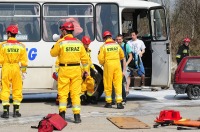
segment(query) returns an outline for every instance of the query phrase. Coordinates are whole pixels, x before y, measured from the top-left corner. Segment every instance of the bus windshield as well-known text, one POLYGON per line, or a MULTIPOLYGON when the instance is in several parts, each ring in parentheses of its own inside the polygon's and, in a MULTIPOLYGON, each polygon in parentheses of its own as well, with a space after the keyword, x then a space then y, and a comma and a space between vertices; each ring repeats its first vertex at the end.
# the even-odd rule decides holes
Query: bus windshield
POLYGON ((59 28, 63 23, 68 21, 73 23, 75 28, 75 31, 73 32, 74 36, 80 39, 85 35, 90 37, 91 40, 94 40, 94 36, 93 27, 94 27, 93 22, 93 8, 92 4, 53 4, 47 3, 49 4, 44 4, 43 7, 44 8, 43 13, 44 18, 43 21, 43 39, 48 42, 49 41, 53 41, 52 36, 54 34, 61 34, 59 28))
POLYGON ((36 42, 40 40, 40 8, 39 4, 33 3, 21 4, 23 3, 0 3, 0 41, 2 41, 7 40, 6 29, 9 25, 15 25, 19 27, 19 31, 17 36, 15 37, 20 41, 26 41, 36 42))

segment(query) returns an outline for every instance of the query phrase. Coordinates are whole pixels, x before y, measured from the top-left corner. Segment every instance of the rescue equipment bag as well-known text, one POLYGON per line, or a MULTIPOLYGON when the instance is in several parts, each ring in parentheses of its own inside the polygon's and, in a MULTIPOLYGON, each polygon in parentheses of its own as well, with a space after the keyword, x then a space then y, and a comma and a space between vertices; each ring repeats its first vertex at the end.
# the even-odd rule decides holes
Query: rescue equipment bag
POLYGON ((49 120, 45 118, 43 119, 39 122, 38 128, 38 132, 53 132, 54 129, 52 124, 48 121, 49 120))
POLYGON ((172 122, 173 124, 173 121, 182 119, 181 115, 180 117, 180 112, 179 111, 171 110, 164 110, 160 111, 159 117, 156 118, 155 122, 160 123, 168 122, 172 122))
POLYGON ((38 132, 53 132, 53 130, 62 130, 67 124, 67 123, 60 115, 55 113, 56 114, 49 114, 45 117, 39 122, 38 126, 31 126, 31 128, 37 128, 38 130, 38 132))
POLYGON ((176 121, 181 120, 182 118, 179 111, 173 110, 164 110, 160 111, 159 117, 156 117, 156 120, 153 121, 157 123, 152 126, 155 128, 157 128, 160 124, 161 126, 173 124, 175 120, 176 121))

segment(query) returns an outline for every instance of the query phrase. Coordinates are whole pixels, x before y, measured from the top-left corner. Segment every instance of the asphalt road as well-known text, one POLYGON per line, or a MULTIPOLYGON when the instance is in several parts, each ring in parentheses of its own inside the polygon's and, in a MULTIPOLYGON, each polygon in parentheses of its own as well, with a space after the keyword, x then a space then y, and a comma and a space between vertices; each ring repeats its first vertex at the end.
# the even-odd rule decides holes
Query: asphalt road
MULTIPOLYGON (((199 108, 200 104, 200 100, 189 100, 186 95, 179 95, 174 98, 175 93, 173 89, 165 90, 158 89, 158 91, 144 90, 131 90, 128 96, 128 101, 123 110, 116 109, 116 106, 112 106, 114 107, 109 109, 103 107, 105 103, 103 96, 97 105, 89 105, 81 107, 81 115, 82 123, 78 124, 73 124, 73 116, 71 108, 68 109, 66 113, 66 120, 69 124, 61 131, 80 132, 130 132, 134 131, 139 132, 170 132, 179 131, 181 130, 176 130, 177 126, 169 126, 154 128, 153 129, 154 121, 159 114, 160 111, 166 109, 179 110, 183 118, 187 118, 191 119, 196 120, 200 117, 200 112, 199 108), (120 117, 118 116, 127 117, 133 117, 138 119, 145 123, 151 127, 150 129, 120 129, 114 125, 105 118, 110 117, 120 117)), ((23 103, 21 104, 20 111, 23 117, 19 118, 12 118, 12 110, 13 108, 11 104, 10 111, 10 118, 6 119, 0 118, 0 132, 37 132, 37 129, 32 129, 31 126, 37 125, 40 120, 49 113, 58 113, 58 106, 56 106, 54 101, 57 93, 51 91, 52 93, 47 92, 43 93, 35 94, 25 94, 23 103)), ((192 131, 200 131, 196 129, 194 130, 187 130, 187 132, 192 131)), ((2 108, 0 108, 0 113, 2 113, 2 108)))

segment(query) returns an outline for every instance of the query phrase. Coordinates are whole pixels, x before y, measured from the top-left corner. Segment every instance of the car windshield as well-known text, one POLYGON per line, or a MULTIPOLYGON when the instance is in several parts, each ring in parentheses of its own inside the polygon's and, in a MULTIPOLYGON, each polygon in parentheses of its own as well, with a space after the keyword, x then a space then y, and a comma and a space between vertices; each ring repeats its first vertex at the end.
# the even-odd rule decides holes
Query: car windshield
POLYGON ((184 72, 200 72, 200 58, 189 58, 184 68, 184 72))

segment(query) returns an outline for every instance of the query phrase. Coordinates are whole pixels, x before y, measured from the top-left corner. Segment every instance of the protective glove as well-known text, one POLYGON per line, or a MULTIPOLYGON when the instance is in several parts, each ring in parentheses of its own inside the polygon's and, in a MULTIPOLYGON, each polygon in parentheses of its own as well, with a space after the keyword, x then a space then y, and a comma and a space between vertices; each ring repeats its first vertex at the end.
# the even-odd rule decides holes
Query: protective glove
POLYGON ((26 73, 26 71, 27 67, 21 67, 21 69, 22 73, 26 73))
POLYGON ((59 66, 55 66, 55 70, 58 74, 59 68, 59 66))
POLYGON ((56 72, 54 72, 52 76, 54 80, 55 79, 57 82, 58 78, 58 73, 56 72))
POLYGON ((82 79, 85 80, 89 74, 87 73, 89 72, 84 71, 82 75, 82 79))

